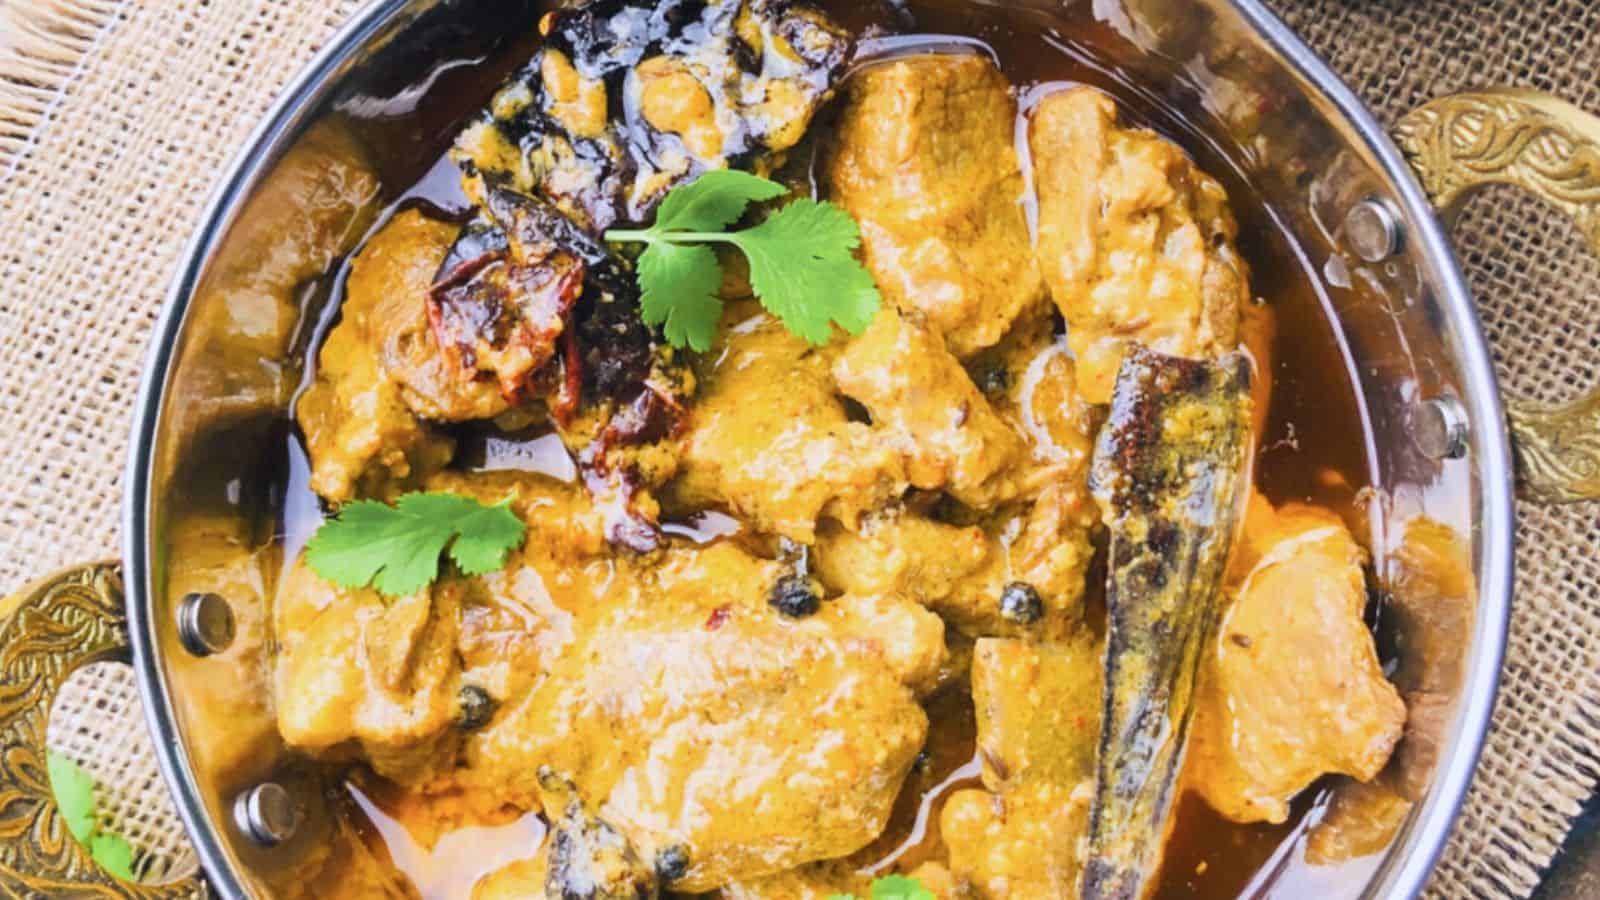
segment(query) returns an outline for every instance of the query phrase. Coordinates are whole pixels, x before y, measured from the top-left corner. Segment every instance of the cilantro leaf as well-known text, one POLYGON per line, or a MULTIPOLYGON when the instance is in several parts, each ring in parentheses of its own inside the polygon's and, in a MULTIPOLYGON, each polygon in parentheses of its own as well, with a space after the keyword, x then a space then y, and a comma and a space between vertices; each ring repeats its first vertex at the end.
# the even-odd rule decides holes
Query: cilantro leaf
POLYGON ((730 236, 750 262, 751 284, 764 307, 778 317, 785 326, 814 345, 825 344, 832 336, 830 321, 855 334, 865 329, 878 309, 880 298, 871 276, 851 254, 859 244, 859 227, 850 215, 834 205, 803 198, 789 204, 757 226, 730 236))
POLYGON ((791 331, 817 346, 831 339, 834 324, 855 335, 866 329, 882 302, 871 275, 853 256, 860 243, 859 226, 849 214, 833 204, 802 197, 784 206, 756 226, 733 233, 723 230, 742 215, 749 202, 773 199, 786 193, 780 184, 742 171, 714 170, 668 193, 659 207, 655 223, 648 229, 614 229, 605 233, 608 240, 646 243, 636 269, 641 290, 641 314, 647 323, 661 328, 669 343, 703 352, 710 347, 720 315, 721 264, 704 244, 720 243, 736 245, 749 261, 751 285, 759 301, 791 331))
POLYGON ((524 540, 526 525, 503 503, 490 507, 464 496, 448 493, 413 493, 402 496, 394 507, 375 501, 355 501, 342 508, 337 517, 324 522, 306 546, 306 562, 322 578, 350 589, 371 585, 385 595, 401 596, 416 593, 438 577, 440 555, 448 548, 452 559, 465 575, 481 574, 502 567, 509 552, 524 540))
POLYGON ((60 813, 74 839, 87 849, 94 860, 108 872, 124 880, 133 881, 134 850, 123 837, 99 829, 96 796, 97 788, 91 776, 70 758, 51 750, 47 756, 47 768, 51 786, 60 813))
POLYGON ((749 203, 773 199, 785 193, 786 189, 779 183, 739 170, 718 169, 706 172, 694 180, 671 191, 658 207, 654 230, 701 231, 717 231, 725 228, 741 216, 749 203))
POLYGON ((134 853, 130 844, 121 836, 105 832, 95 833, 87 846, 92 857, 101 867, 114 876, 127 881, 135 880, 133 869, 134 853))
POLYGON ((58 809, 73 837, 86 846, 96 827, 95 804, 95 785, 93 779, 74 760, 54 751, 50 751, 47 756, 47 766, 51 787, 56 799, 58 809))
POLYGON ((688 346, 699 352, 709 351, 723 306, 716 294, 721 284, 721 273, 716 256, 708 246, 652 242, 638 260, 639 281, 643 289, 640 305, 642 318, 649 325, 662 326, 668 341, 676 347, 688 346))

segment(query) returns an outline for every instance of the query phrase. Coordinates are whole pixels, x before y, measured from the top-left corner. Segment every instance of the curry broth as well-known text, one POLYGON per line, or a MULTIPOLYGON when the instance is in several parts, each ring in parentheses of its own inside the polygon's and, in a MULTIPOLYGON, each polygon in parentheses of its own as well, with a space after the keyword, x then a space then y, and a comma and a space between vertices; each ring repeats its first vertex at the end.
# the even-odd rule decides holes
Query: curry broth
MULTIPOLYGON (((1024 118, 1038 95, 1060 84, 1086 83, 1114 95, 1125 118, 1177 140, 1226 190, 1239 225, 1238 250, 1251 267, 1251 289, 1271 310, 1245 326, 1253 356, 1261 363, 1258 396, 1271 389, 1253 472, 1256 485, 1272 502, 1309 501, 1360 522, 1359 492, 1370 484, 1369 435, 1319 276, 1250 177, 1242 150, 1218 142, 1204 120, 1187 118, 1166 100, 1162 86, 1136 83, 1117 62, 1133 51, 1114 32, 1080 14, 1071 23, 1041 20, 1040 14, 943 0, 889 4, 821 0, 820 7, 858 34, 888 31, 960 37, 993 57, 1018 89, 1024 118)), ((467 209, 455 166, 443 155, 458 127, 534 49, 534 4, 525 2, 512 22, 524 33, 475 40, 456 28, 429 33, 426 65, 399 69, 421 77, 373 85, 335 105, 369 147, 391 205, 374 230, 397 211, 422 204, 438 216, 457 217, 467 209)), ((442 818, 424 834, 414 824, 428 815, 370 777, 356 776, 346 808, 357 831, 404 874, 423 897, 458 896, 487 870, 455 852, 448 833, 458 826, 493 857, 520 840, 531 855, 540 829, 526 817, 442 818), (412 840, 405 839, 403 822, 412 822, 412 840), (430 851, 428 838, 444 836, 430 851)), ((1182 797, 1158 896, 1238 896, 1266 869, 1298 865, 1295 845, 1326 803, 1325 780, 1302 793, 1287 824, 1240 826, 1220 818, 1193 794, 1182 797)), ((925 702, 931 719, 928 747, 907 782, 885 833, 851 860, 872 871, 906 870, 940 853, 938 808, 954 790, 979 784, 971 699, 964 690, 945 690, 925 702)), ((459 464, 474 468, 563 468, 532 435, 463 433, 459 464)), ((306 484, 304 450, 291 438, 285 466, 284 557, 292 560, 321 517, 319 503, 306 484)), ((298 343, 311 381, 316 349, 337 317, 345 271, 342 266, 315 286, 307 302, 315 324, 298 343)), ((696 541, 726 538, 738 525, 715 513, 712 519, 668 526, 667 531, 696 541)), ((1097 562, 1090 575, 1090 609, 1103 608, 1103 566, 1097 562)), ((827 142, 827 114, 811 130, 816 142, 827 142)))

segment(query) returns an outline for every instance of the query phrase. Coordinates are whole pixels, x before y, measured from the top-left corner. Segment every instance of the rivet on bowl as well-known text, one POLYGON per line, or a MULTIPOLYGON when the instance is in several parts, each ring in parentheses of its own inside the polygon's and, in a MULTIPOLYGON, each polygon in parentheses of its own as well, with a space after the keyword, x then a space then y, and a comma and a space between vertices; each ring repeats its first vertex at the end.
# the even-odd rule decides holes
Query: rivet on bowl
POLYGON ((186 650, 195 656, 204 657, 223 652, 230 646, 236 635, 235 620, 229 604, 218 594, 206 592, 190 592, 183 597, 177 607, 177 629, 180 640, 186 650))
POLYGON ((1408 424, 1411 437, 1421 451, 1430 458, 1438 460, 1459 458, 1465 455, 1467 448, 1468 424, 1466 414, 1458 401, 1451 397, 1441 397, 1417 403, 1410 411, 1408 424))
POLYGON ((298 814, 293 799, 287 790, 275 783, 267 782, 243 792, 235 801, 233 813, 238 828, 252 841, 262 847, 271 848, 288 841, 293 835, 298 825, 298 814))
POLYGON ((1404 230, 1399 217, 1386 202, 1370 197, 1353 205, 1345 217, 1343 230, 1346 242, 1351 250, 1361 259, 1370 263, 1380 262, 1397 254, 1403 246, 1404 230))

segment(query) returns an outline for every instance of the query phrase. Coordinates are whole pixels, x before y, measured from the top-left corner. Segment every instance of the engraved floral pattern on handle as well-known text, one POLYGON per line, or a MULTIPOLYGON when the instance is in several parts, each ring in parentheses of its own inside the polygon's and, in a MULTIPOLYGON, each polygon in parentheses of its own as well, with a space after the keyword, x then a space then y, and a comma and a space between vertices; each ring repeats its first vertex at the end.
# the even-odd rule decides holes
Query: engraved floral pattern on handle
POLYGON ((55 694, 74 670, 93 661, 125 659, 128 646, 120 567, 112 562, 70 569, 35 583, 0 605, 0 895, 20 897, 199 898, 208 896, 205 885, 197 877, 161 886, 123 882, 104 872, 71 835, 54 801, 48 773, 46 739, 48 721, 55 694))
MULTIPOLYGON (((1545 200, 1571 217, 1596 252, 1600 252, 1600 119, 1567 102, 1532 90, 1499 89, 1450 95, 1430 102, 1403 117, 1395 135, 1431 199, 1447 220, 1454 220, 1472 191, 1490 184, 1515 185, 1545 200)), ((1550 405, 1519 401, 1507 401, 1521 494, 1528 500, 1551 503, 1600 499, 1600 392, 1599 388, 1566 404, 1550 405)))

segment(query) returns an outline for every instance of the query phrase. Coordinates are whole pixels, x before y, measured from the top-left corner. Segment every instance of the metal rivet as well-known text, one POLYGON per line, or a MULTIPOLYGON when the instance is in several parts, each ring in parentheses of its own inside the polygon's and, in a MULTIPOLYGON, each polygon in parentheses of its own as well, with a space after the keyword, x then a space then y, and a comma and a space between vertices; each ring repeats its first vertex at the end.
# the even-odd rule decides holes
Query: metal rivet
POLYGON ((181 644, 193 655, 203 657, 219 653, 227 649, 234 640, 236 632, 234 616, 226 600, 217 594, 196 592, 185 595, 179 603, 177 613, 177 629, 181 644))
POLYGON ((1432 459, 1454 459, 1462 457, 1467 451, 1468 422, 1467 416, 1457 400, 1450 397, 1443 397, 1419 403, 1412 408, 1409 418, 1409 429, 1413 439, 1422 452, 1432 459))
POLYGON ((1389 205, 1379 199, 1366 199, 1355 204, 1346 215, 1344 223, 1344 236, 1351 250, 1360 258, 1370 263, 1380 262, 1398 253, 1403 245, 1403 227, 1399 218, 1389 205))
POLYGON ((278 846, 293 837, 298 824, 298 816, 293 800, 288 791, 278 784, 269 782, 257 786, 240 795, 234 803, 234 815, 237 826, 254 843, 267 848, 278 846))

